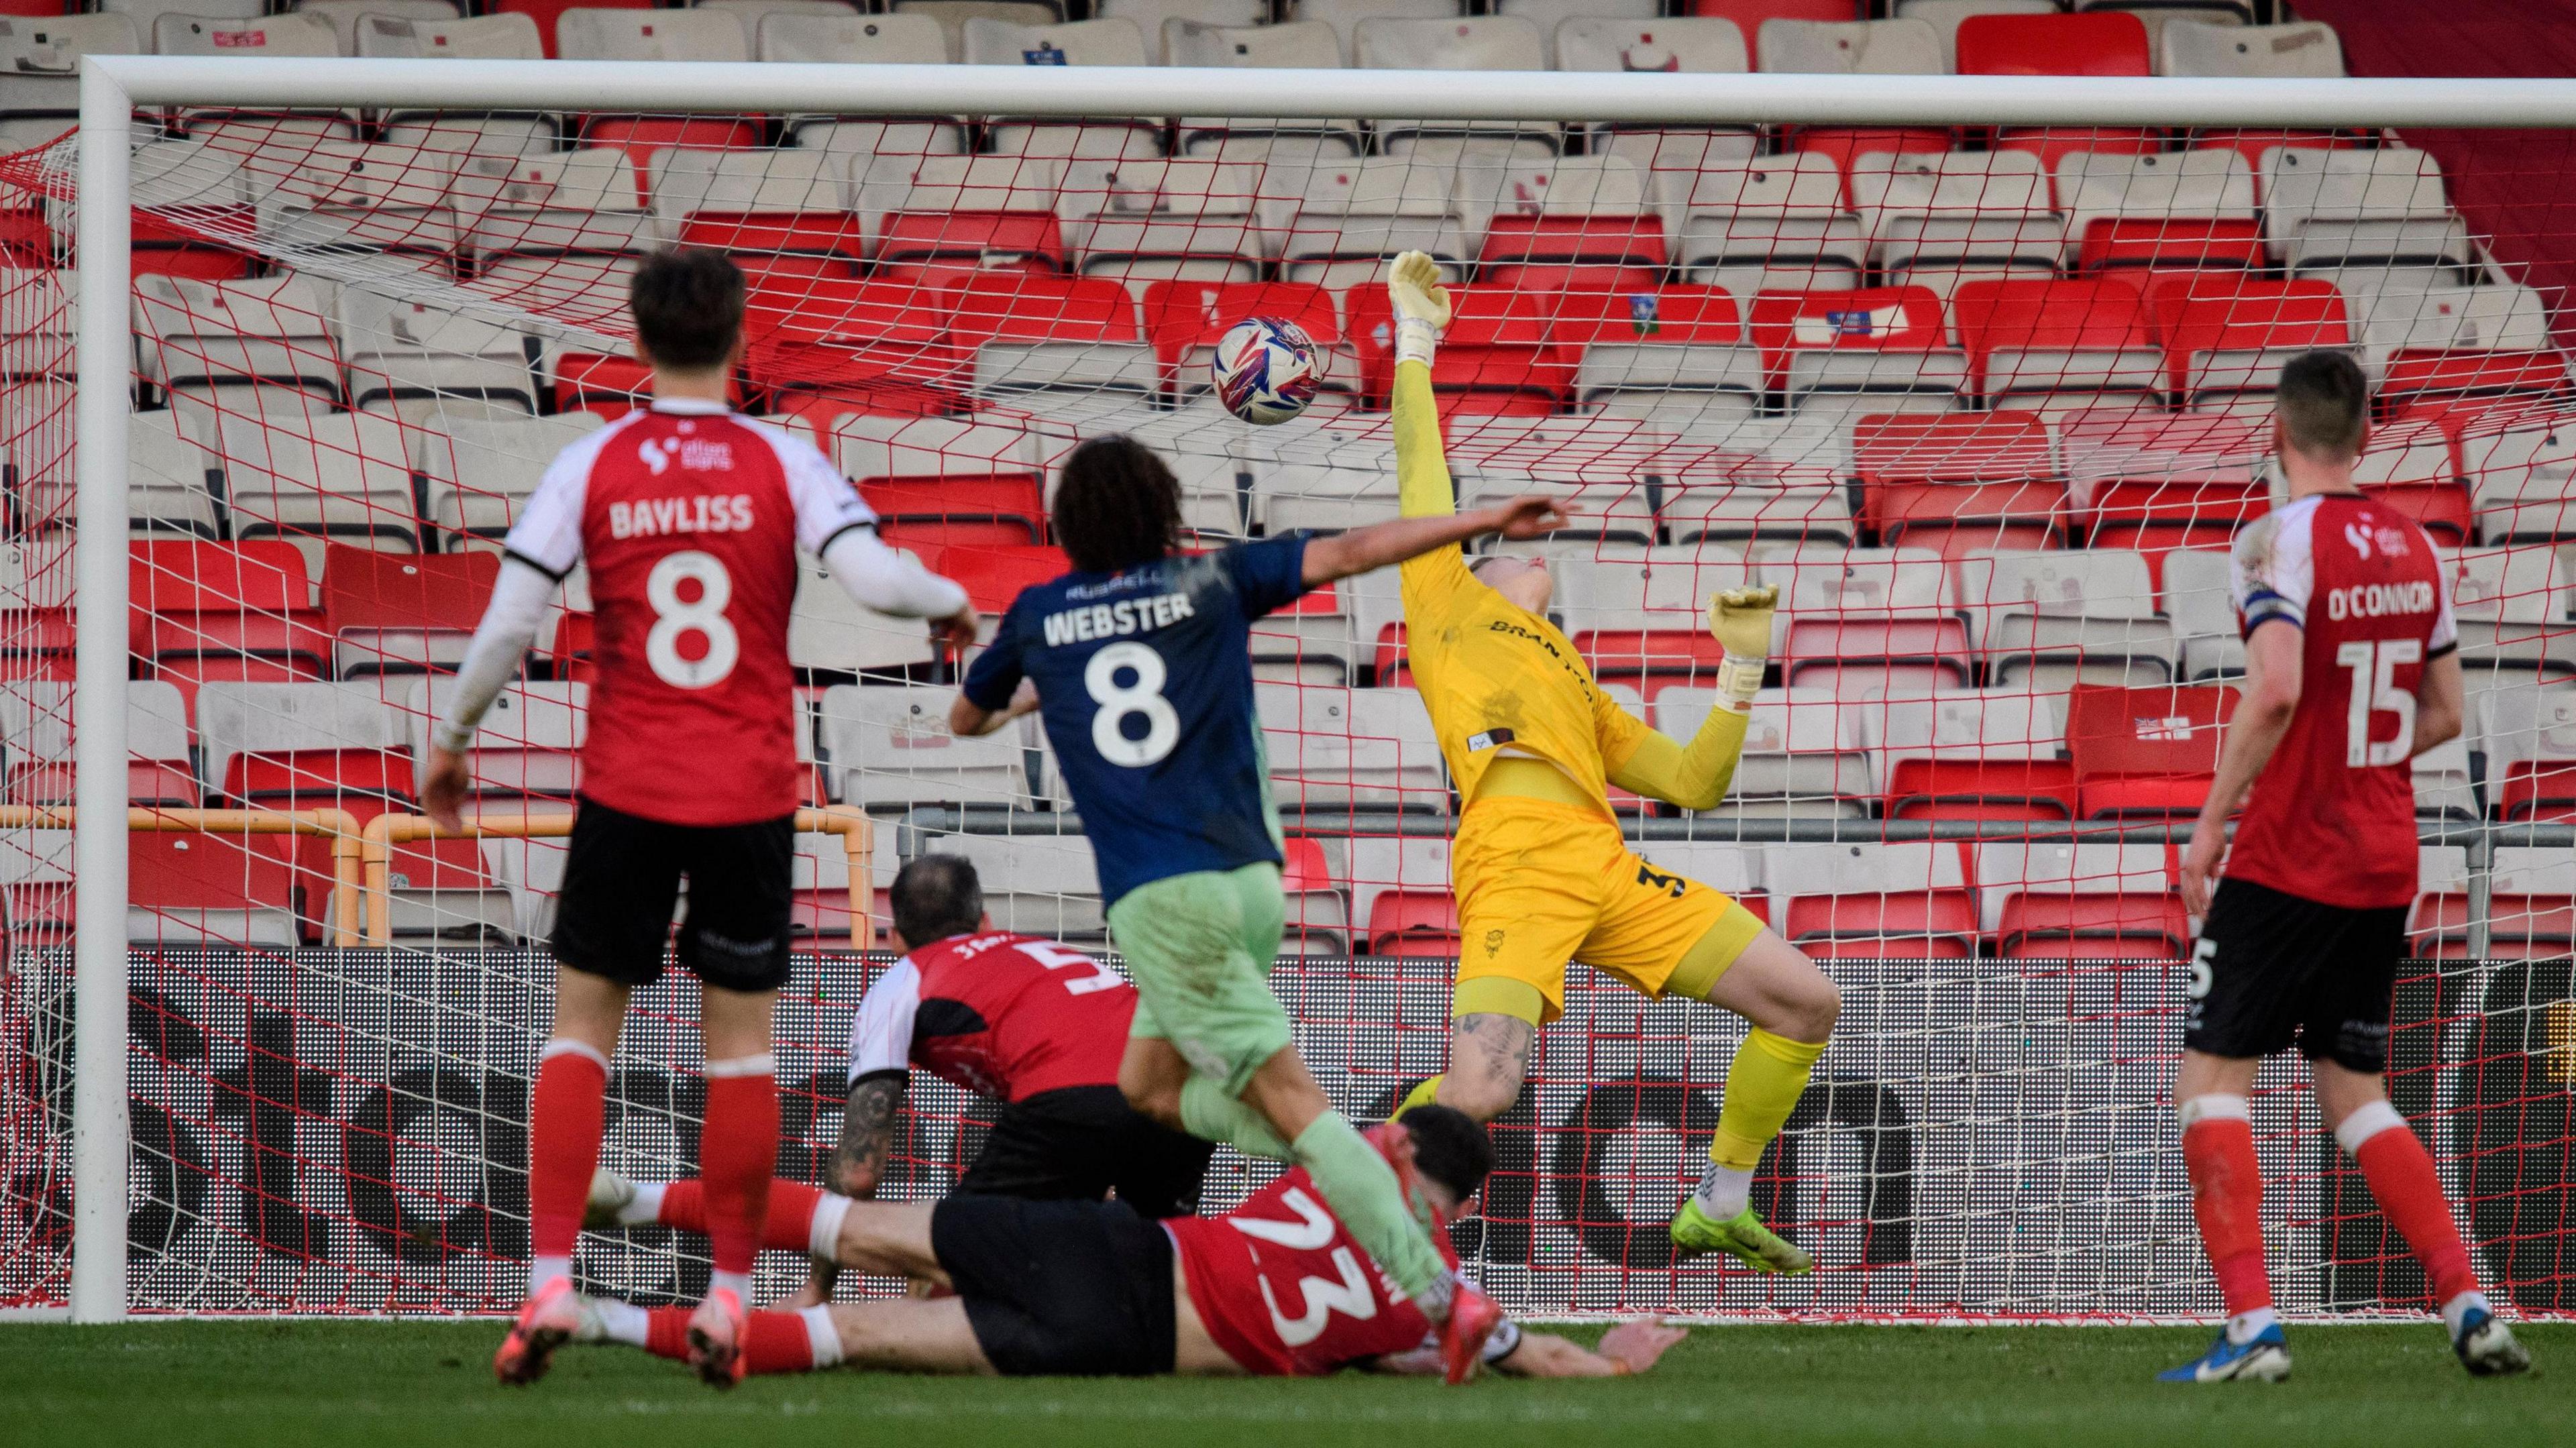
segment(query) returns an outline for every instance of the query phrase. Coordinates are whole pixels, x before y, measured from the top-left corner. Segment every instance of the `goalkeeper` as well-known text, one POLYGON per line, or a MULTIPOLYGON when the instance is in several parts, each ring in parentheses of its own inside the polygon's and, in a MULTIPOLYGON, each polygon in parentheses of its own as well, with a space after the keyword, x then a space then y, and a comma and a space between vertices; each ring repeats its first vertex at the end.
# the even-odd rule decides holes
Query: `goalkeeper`
MULTIPOLYGON (((1448 1070, 1417 1087, 1406 1105, 1435 1101, 1488 1121, 1511 1107, 1521 1089, 1538 1028, 1562 1013, 1567 962, 1577 959, 1650 995, 1705 1000, 1744 1017, 1753 1028, 1731 1064, 1706 1174, 1669 1229, 1681 1253, 1727 1252, 1760 1272, 1806 1273, 1813 1259, 1768 1229, 1749 1207, 1752 1169, 1799 1099, 1838 1014, 1838 991, 1813 962, 1727 895, 1651 866, 1630 850, 1607 800, 1606 784, 1695 810, 1716 806, 1733 776, 1767 655, 1775 588, 1730 589, 1713 600, 1710 625, 1725 649, 1718 705, 1687 747, 1652 730, 1605 695, 1570 642, 1546 617, 1553 584, 1542 559, 1488 556, 1471 564, 1452 546, 1405 561, 1400 572, 1411 668, 1464 806, 1450 858, 1462 937, 1448 1070)), ((1411 251, 1395 259, 1389 282, 1398 328, 1392 411, 1403 514, 1447 515, 1455 508, 1431 383, 1431 357, 1451 307, 1430 257, 1411 251)))

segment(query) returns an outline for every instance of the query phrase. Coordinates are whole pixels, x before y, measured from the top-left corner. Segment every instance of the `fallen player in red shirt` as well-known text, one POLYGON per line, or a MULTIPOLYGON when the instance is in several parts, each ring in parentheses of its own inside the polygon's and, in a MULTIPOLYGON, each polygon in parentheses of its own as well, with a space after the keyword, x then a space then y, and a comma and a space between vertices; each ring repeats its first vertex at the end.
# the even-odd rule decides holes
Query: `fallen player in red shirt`
MULTIPOLYGON (((1434 1375, 1443 1369, 1432 1323, 1358 1247, 1302 1171, 1294 1169, 1223 1216, 1148 1221, 1121 1202, 1041 1201, 961 1194, 936 1203, 892 1204, 852 1200, 809 1188, 773 1196, 769 1244, 808 1250, 822 1227, 843 1269, 909 1277, 952 1290, 953 1297, 843 1303, 750 1314, 744 1364, 749 1374, 799 1372, 840 1365, 867 1370, 1025 1375, 1324 1375, 1347 1367, 1434 1375)), ((1369 1134, 1374 1145, 1446 1218, 1480 1186, 1494 1159, 1482 1127, 1452 1108, 1424 1106, 1369 1134)), ((1650 1369, 1685 1332, 1648 1320, 1613 1326, 1595 1350, 1508 1323, 1487 1342, 1483 1362, 1509 1374, 1554 1377, 1621 1376, 1650 1369)), ((685 1360, 688 1311, 583 1297, 566 1301, 554 1326, 571 1342, 617 1342, 685 1360)))

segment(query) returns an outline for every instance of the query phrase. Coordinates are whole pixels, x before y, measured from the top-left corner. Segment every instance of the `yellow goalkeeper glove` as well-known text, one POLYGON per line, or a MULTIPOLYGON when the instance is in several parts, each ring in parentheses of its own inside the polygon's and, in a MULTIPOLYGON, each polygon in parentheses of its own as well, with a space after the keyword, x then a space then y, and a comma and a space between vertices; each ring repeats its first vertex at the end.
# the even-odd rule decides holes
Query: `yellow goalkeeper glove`
POLYGON ((1439 332, 1451 322, 1452 309, 1448 291, 1440 282, 1439 264, 1422 251, 1404 251, 1391 262, 1387 285, 1396 321, 1396 361, 1416 360, 1430 364, 1439 332))
POLYGON ((1748 707, 1762 686, 1778 595, 1777 586, 1751 586, 1722 591, 1711 600, 1708 619, 1711 631, 1724 650, 1717 683, 1722 696, 1738 708, 1748 707))

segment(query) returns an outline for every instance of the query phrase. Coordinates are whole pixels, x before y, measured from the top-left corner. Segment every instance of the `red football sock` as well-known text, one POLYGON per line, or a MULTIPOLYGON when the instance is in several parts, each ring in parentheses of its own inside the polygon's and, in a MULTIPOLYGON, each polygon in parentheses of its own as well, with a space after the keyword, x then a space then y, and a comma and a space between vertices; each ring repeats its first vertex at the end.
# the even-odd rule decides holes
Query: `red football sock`
POLYGON ((2428 1274, 2437 1306, 2478 1287, 2474 1268, 2440 1184, 2435 1164, 2420 1140, 2391 1109, 2386 1127, 2372 1131, 2352 1152, 2381 1211, 2395 1224, 2428 1274))
MULTIPOLYGON (((804 1183, 774 1178, 770 1184, 761 1245, 767 1248, 804 1252, 809 1249, 813 1216, 825 1193, 821 1189, 804 1183)), ((701 1233, 706 1231, 704 1184, 697 1178, 666 1183, 657 1213, 657 1222, 674 1228, 701 1233)))
MULTIPOLYGON (((745 1369, 748 1374, 771 1374, 810 1371, 813 1367, 811 1339, 803 1319, 793 1312, 756 1311, 748 1313, 744 1343, 745 1369)), ((689 1356, 688 1328, 694 1309, 683 1306, 667 1306, 650 1310, 646 1350, 657 1356, 685 1362, 689 1356)))
POLYGON ((531 1220, 531 1250, 535 1256, 568 1258, 576 1247, 603 1134, 607 1069, 602 1059, 587 1045, 560 1040, 550 1043, 542 1057, 532 1097, 528 1188, 531 1220))
POLYGON ((762 1242, 779 1128, 779 1107, 770 1059, 765 1056, 732 1063, 709 1063, 705 1120, 700 1147, 706 1226, 715 1272, 748 1275, 753 1271, 762 1242))
POLYGON ((743 1353, 747 1374, 769 1374, 811 1371, 814 1367, 811 1341, 805 1322, 797 1313, 772 1311, 756 1311, 748 1314, 743 1353))
POLYGON ((666 1306, 650 1309, 646 1348, 653 1355, 685 1362, 689 1356, 688 1328, 694 1309, 683 1306, 666 1306))
POLYGON ((2262 1180, 2249 1120, 2241 1116, 2203 1115, 2183 1130, 2183 1153, 2193 1189, 2194 1209, 2205 1251, 2221 1289, 2226 1312, 2232 1317, 2271 1306, 2272 1301, 2264 1259, 2261 1222, 2262 1180))

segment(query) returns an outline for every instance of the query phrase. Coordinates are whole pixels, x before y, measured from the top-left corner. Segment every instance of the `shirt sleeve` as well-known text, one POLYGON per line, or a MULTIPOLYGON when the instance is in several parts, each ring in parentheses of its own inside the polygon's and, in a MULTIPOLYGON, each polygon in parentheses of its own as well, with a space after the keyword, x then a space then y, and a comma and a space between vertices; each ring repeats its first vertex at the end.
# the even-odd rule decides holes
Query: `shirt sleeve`
POLYGON ((2239 537, 2231 560, 2232 590, 2245 637, 2263 624, 2278 620, 2303 628, 2313 584, 2313 561, 2308 530, 2303 526, 2305 515, 2286 526, 2277 512, 2257 520, 2239 537))
POLYGON ((612 427, 578 440, 563 450, 542 476, 504 540, 504 554, 518 558, 559 583, 570 574, 582 558, 581 531, 590 471, 603 447, 620 429, 612 427))
POLYGON ((852 529, 873 529, 878 520, 851 482, 820 451, 804 441, 773 427, 759 429, 780 463, 796 517, 798 545, 820 558, 835 537, 852 529))
POLYGON ((2438 658, 2456 651, 2459 643, 2454 607, 2454 584, 2456 569, 2443 559, 2438 550, 2431 550, 2429 536, 2421 539, 2436 560, 2435 583, 2437 606, 2436 616, 2427 644, 2427 659, 2438 658))
POLYGON ((1247 617, 1260 617, 1293 602, 1308 590, 1303 578, 1303 557, 1309 536, 1303 529, 1272 538, 1230 546, 1219 559, 1233 580, 1247 617))
MULTIPOLYGON (((1395 439, 1401 517, 1452 516, 1456 509, 1454 482, 1447 466, 1437 404, 1430 387, 1429 365, 1410 361, 1397 365, 1392 397, 1391 423, 1395 439)), ((1429 615, 1473 580, 1460 547, 1454 545, 1429 551, 1402 562, 1399 574, 1408 624, 1430 624, 1429 615)))
POLYGON ((917 968, 908 957, 898 961, 866 994, 852 1022, 847 1083, 853 1085, 870 1076, 907 1073, 915 1020, 919 1006, 921 979, 917 968))
POLYGON ((965 698, 983 710, 996 711, 1007 708, 1025 673, 1022 641, 1024 630, 1020 627, 1022 608, 1016 599, 998 624, 991 642, 981 650, 969 667, 960 689, 965 698))

